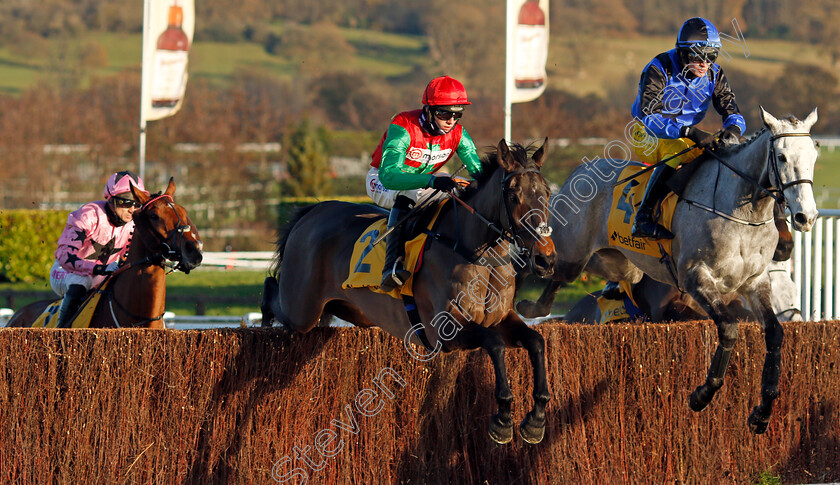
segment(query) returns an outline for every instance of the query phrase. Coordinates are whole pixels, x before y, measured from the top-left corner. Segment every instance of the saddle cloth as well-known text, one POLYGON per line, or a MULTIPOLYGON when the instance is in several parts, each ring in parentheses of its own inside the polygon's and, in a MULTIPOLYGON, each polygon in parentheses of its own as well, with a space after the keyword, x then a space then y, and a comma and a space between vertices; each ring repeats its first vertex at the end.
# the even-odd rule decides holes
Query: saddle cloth
MULTIPOLYGON (((658 258, 662 256, 659 246, 660 244, 667 254, 671 255, 671 240, 666 239, 654 240, 646 238, 634 238, 631 234, 631 229, 639 205, 642 199, 652 171, 643 174, 613 188, 613 197, 607 224, 610 245, 615 246, 658 258)), ((678 198, 673 192, 666 196, 658 210, 655 214, 657 222, 667 229, 671 230, 672 219, 678 198)), ((630 165, 623 170, 618 178, 622 179, 630 176, 646 167, 638 165, 630 165)))
POLYGON ((597 302, 600 312, 600 316, 599 323, 607 323, 640 318, 645 318, 644 313, 638 308, 632 296, 632 288, 628 281, 620 281, 619 284, 625 297, 620 300, 608 299, 602 296, 597 297, 597 302))
MULTIPOLYGON (((387 230, 387 219, 378 219, 377 221, 369 225, 355 243, 349 267, 349 276, 342 284, 342 288, 368 288, 375 292, 387 294, 400 300, 402 295, 413 296, 413 277, 420 268, 423 249, 426 243, 428 235, 423 232, 405 243, 405 250, 404 267, 413 274, 404 285, 389 292, 385 292, 379 289, 386 255, 386 241, 373 245, 377 238, 387 230)), ((425 230, 431 230, 435 223, 444 204, 440 202, 431 219, 425 226, 425 230)))
MULTIPOLYGON (((110 278, 100 285, 99 289, 90 292, 78 310, 71 324, 71 328, 89 328, 94 311, 101 297, 103 291, 107 286, 110 280, 110 278)), ((50 304, 35 321, 32 325, 32 328, 56 328, 58 322, 59 312, 62 300, 58 299, 50 304)))

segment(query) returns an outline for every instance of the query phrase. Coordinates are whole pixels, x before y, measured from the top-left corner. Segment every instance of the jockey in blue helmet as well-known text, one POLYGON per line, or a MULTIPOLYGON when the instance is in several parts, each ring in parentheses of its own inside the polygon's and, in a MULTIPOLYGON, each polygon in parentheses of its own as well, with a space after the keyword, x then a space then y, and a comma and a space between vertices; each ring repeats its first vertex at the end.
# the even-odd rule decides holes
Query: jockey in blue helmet
MULTIPOLYGON (((631 128, 634 148, 642 161, 653 164, 671 157, 666 163, 654 169, 637 212, 631 231, 633 237, 672 239, 674 235, 653 219, 654 210, 669 192, 666 183, 675 172, 677 167, 698 157, 706 149, 715 148, 720 144, 737 143, 746 128, 745 120, 740 113, 733 93, 721 67, 715 63, 722 47, 720 34, 713 24, 704 18, 696 17, 686 21, 680 29, 674 49, 658 55, 645 66, 640 79, 638 93, 632 108, 632 115, 636 121, 631 128), (695 127, 703 120, 711 103, 721 116, 723 129, 716 135, 695 127)), ((622 297, 617 282, 608 282, 602 293, 604 297, 618 299, 622 297)))
POLYGON ((693 160, 706 149, 715 148, 721 143, 737 142, 746 129, 745 121, 739 110, 733 93, 721 67, 715 63, 722 47, 720 34, 711 22, 698 16, 686 21, 679 32, 675 48, 660 54, 647 64, 641 76, 637 97, 632 107, 632 114, 636 120, 632 130, 637 152, 644 162, 655 163, 691 147, 695 148, 655 169, 649 182, 632 228, 632 237, 673 238, 673 234, 655 222, 652 217, 655 208, 668 193, 665 183, 679 165, 693 160), (721 116, 723 129, 716 135, 695 127, 705 116, 711 103, 721 116), (651 137, 655 137, 655 148, 651 150, 651 137))

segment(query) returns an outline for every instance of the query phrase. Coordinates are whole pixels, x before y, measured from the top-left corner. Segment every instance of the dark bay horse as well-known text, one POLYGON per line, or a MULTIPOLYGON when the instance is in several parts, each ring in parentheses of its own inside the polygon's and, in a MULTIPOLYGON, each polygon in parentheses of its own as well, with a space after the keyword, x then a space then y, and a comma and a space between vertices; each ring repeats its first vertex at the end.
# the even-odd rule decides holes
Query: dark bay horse
POLYGON ((378 326, 406 343, 406 350, 419 360, 429 360, 439 352, 483 348, 490 356, 495 372, 495 397, 499 411, 490 419, 489 434, 497 443, 508 443, 512 438, 513 421, 511 411, 513 397, 507 379, 504 358, 506 347, 525 347, 534 370, 533 407, 519 426, 519 434, 529 443, 541 442, 545 427, 545 406, 549 398, 545 368, 544 341, 540 334, 526 325, 513 309, 516 271, 511 260, 524 257, 516 250, 511 251, 512 243, 530 254, 531 270, 542 276, 550 276, 556 257, 553 244, 548 237, 548 215, 539 200, 549 197, 549 189, 540 172, 546 148, 545 144, 529 156, 529 150, 519 145, 508 146, 503 139, 491 155, 483 160, 483 171, 475 187, 465 195, 462 202, 471 208, 465 210, 450 200, 441 212, 436 229, 438 236, 431 237, 423 255, 423 265, 413 277, 413 294, 422 324, 412 324, 401 301, 389 296, 358 288, 342 289, 342 283, 347 277, 355 242, 375 219, 385 217, 384 211, 370 205, 329 201, 302 208, 289 222, 278 241, 273 275, 266 278, 262 305, 263 325, 268 326, 274 318, 289 330, 303 333, 313 329, 324 316, 333 315, 361 327, 378 326), (413 345, 425 347, 429 352, 419 352, 413 345))
POLYGON ((771 305, 771 284, 766 270, 777 244, 778 232, 772 225, 774 203, 783 203, 790 210, 793 230, 809 231, 816 220, 817 210, 812 188, 815 162, 818 154, 809 131, 818 119, 816 108, 803 122, 793 117, 778 119, 761 108, 760 112, 765 128, 746 142, 699 166, 686 187, 673 215, 672 264, 662 263, 659 257, 644 255, 610 243, 607 221, 613 202, 612 184, 617 181, 626 160, 601 159, 577 168, 548 204, 552 213, 552 239, 561 250, 553 277, 537 302, 521 301, 516 308, 527 317, 546 315, 560 286, 577 278, 584 268, 609 280, 637 283, 644 273, 663 283, 675 284, 690 294, 713 320, 718 330, 718 347, 712 358, 706 381, 691 394, 689 403, 694 412, 704 409, 721 387, 738 332, 738 322, 726 308, 724 295, 735 293, 745 298, 764 326, 766 351, 761 383, 761 400, 748 417, 748 426, 756 435, 766 431, 780 380, 783 331, 771 305))
MULTIPOLYGON (((99 301, 91 321, 91 328, 115 327, 165 328, 162 318, 165 308, 166 285, 165 280, 167 261, 171 262, 179 269, 187 273, 202 262, 201 243, 198 232, 184 208, 174 202, 175 183, 171 178, 166 190, 163 194, 147 195, 131 187, 135 199, 143 206, 134 215, 135 228, 125 263, 111 277, 111 282, 99 301)), ((29 304, 17 311, 7 323, 7 327, 29 327, 53 300, 44 300, 29 304)))

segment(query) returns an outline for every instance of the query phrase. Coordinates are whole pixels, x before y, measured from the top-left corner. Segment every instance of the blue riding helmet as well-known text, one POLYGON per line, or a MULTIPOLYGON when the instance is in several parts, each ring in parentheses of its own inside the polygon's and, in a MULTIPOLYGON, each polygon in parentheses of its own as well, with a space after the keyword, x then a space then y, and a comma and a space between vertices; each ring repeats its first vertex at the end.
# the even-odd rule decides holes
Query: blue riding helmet
POLYGON ((686 21, 681 28, 679 32, 676 44, 677 51, 680 55, 680 59, 684 64, 687 63, 689 55, 696 56, 702 56, 712 62, 716 59, 722 46, 720 35, 718 31, 710 21, 700 17, 694 17, 686 21))

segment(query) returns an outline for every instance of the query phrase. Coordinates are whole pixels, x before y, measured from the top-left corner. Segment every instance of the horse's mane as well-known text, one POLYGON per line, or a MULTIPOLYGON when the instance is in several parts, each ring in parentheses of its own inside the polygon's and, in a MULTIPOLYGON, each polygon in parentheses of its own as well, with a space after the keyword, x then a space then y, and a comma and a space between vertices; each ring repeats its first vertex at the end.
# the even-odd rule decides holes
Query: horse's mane
POLYGON ((745 149, 749 146, 756 140, 764 133, 768 131, 768 127, 763 127, 751 135, 742 143, 741 143, 727 147, 723 150, 723 154, 727 156, 731 156, 736 154, 745 149))
POLYGON ((284 252, 288 238, 293 228, 301 218, 303 218, 308 212, 314 208, 317 204, 313 204, 297 209, 287 224, 282 227, 278 234, 276 245, 275 257, 270 268, 270 272, 276 279, 279 275, 280 269, 284 252))
MULTIPOLYGON (((733 155, 743 150, 761 136, 761 135, 769 130, 765 125, 762 128, 755 132, 742 143, 728 147, 723 151, 727 155, 733 155)), ((787 121, 795 127, 798 124, 802 123, 802 121, 792 114, 788 114, 778 119, 781 121, 787 121)))
MULTIPOLYGON (((480 158, 481 166, 481 173, 475 176, 478 188, 485 185, 488 180, 492 178, 496 170, 500 168, 496 146, 491 147, 487 147, 487 151, 485 155, 480 158)), ((509 148, 514 158, 526 164, 530 163, 530 158, 538 148, 532 144, 526 146, 516 143, 511 143, 509 148)), ((471 195, 476 191, 472 188, 465 196, 471 195)))

